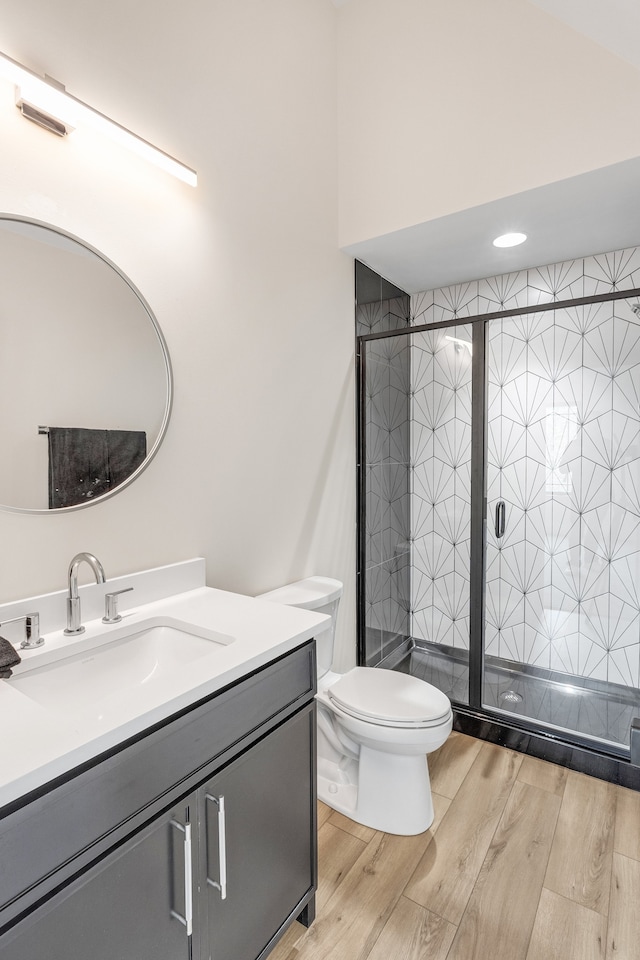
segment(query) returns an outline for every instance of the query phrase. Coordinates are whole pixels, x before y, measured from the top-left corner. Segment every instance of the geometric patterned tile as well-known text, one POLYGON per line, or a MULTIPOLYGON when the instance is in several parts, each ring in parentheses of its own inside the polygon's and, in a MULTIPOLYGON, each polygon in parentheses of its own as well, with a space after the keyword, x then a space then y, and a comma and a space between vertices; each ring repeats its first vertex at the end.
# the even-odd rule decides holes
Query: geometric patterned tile
POLYGON ((411 325, 416 326, 434 322, 433 315, 434 295, 434 291, 430 290, 416 295, 411 298, 411 306, 410 310, 411 316, 411 325))
POLYGON ((468 540, 469 536, 470 508, 469 510, 469 501, 455 495, 439 502, 438 509, 434 511, 433 531, 435 536, 442 537, 454 547, 462 541, 468 540))
POLYGON ((640 286, 640 252, 637 247, 586 258, 584 262, 585 282, 585 296, 600 294, 627 288, 632 288, 640 286))
POLYGON ((548 329, 529 340, 527 355, 527 373, 540 376, 553 383, 561 377, 567 376, 582 367, 582 358, 583 338, 577 333, 554 324, 548 329))
POLYGON ((600 648, 603 653, 607 651, 609 635, 609 597, 606 593, 598 597, 590 598, 580 605, 580 634, 600 648))
POLYGON ((478 313, 483 313, 514 309, 520 306, 528 306, 527 292, 527 270, 517 272, 494 277, 478 281, 478 313))
POLYGON ((578 675, 588 677, 595 680, 602 680, 606 681, 608 678, 608 657, 605 651, 597 644, 588 642, 590 641, 581 633, 580 638, 579 660, 578 667, 578 675))
POLYGON ((520 460, 527 455, 527 433, 523 430, 521 425, 503 417, 500 405, 496 404, 490 412, 488 427, 488 458, 493 467, 500 469, 510 463, 520 460))
POLYGON ((434 291, 433 323, 469 316, 477 315, 479 307, 478 300, 478 281, 438 289, 434 291))
POLYGON ((453 544, 437 534, 433 534, 428 537, 423 537, 413 543, 413 564, 415 569, 424 574, 428 578, 434 581, 438 578, 442 578, 454 573, 455 569, 455 553, 453 544))
POLYGON ((529 511, 537 507, 541 507, 547 502, 548 496, 546 489, 547 477, 547 472, 544 466, 528 458, 524 458, 504 467, 502 474, 501 494, 504 500, 522 510, 529 511))
POLYGON ((631 646, 636 646, 639 640, 640 616, 640 611, 616 597, 609 595, 609 627, 607 645, 608 652, 631 646))
POLYGON ((605 467, 610 471, 638 458, 640 434, 640 421, 612 411, 591 421, 582 428, 582 456, 605 467))
POLYGON ((519 376, 508 383, 502 390, 502 416, 508 418, 525 429, 547 415, 547 408, 552 405, 552 386, 548 379, 533 375, 529 375, 523 370, 519 376))
POLYGON ((528 270, 529 304, 533 304, 582 297, 584 288, 584 262, 580 260, 574 260, 528 270))
MULTIPOLYGON (((576 423, 581 426, 611 409, 612 403, 611 397, 612 385, 611 376, 583 367, 558 379, 555 385, 554 404, 564 404, 568 411, 573 409, 576 423)), ((622 383, 616 378, 615 383, 622 383)))
POLYGON ((447 335, 443 333, 442 340, 443 346, 434 356, 433 370, 434 382, 457 392, 462 387, 471 381, 471 360, 469 352, 463 345, 445 340, 447 335))
MULTIPOLYGON (((419 542, 415 540, 413 553, 412 596, 412 615, 415 618, 422 614, 424 620, 424 611, 433 609, 433 578, 421 571, 416 562, 416 549, 419 542)), ((424 634, 413 634, 418 635, 424 638, 424 634)), ((414 623, 414 631, 417 625, 414 623)))
POLYGON ((456 413, 456 407, 455 403, 456 397, 453 387, 432 380, 429 384, 414 392, 413 403, 413 418, 415 422, 433 431, 437 427, 441 428, 449 422, 454 420, 456 413))
MULTIPOLYGON (((490 322, 488 345, 488 504, 486 581, 486 653, 571 674, 640 687, 640 323, 625 301, 567 307, 559 311, 525 314, 490 322), (499 541, 493 533, 493 510, 498 499, 506 501, 507 529, 499 541)), ((415 538, 412 601, 414 637, 458 647, 468 644, 468 512, 470 457, 470 351, 446 341, 445 334, 471 341, 471 329, 462 325, 454 330, 432 330, 415 339, 412 348, 412 532, 415 538)), ((628 250, 530 270, 416 295, 412 300, 413 322, 426 322, 640 286, 640 250, 628 250)), ((547 693, 547 708, 569 725, 577 720, 577 706, 567 707, 547 693)), ((593 709, 592 723, 606 726, 607 719, 593 709)))
POLYGON ((546 585, 550 585, 551 564, 545 552, 525 541, 513 546, 503 548, 502 553, 501 579, 524 595, 541 589, 546 585))
POLYGON ((615 378, 613 382, 613 408, 616 413, 626 415, 640 421, 640 381, 638 377, 637 367, 633 367, 615 378))
POLYGON ((636 517, 640 516, 640 472, 637 460, 616 470, 612 473, 612 503, 636 517))
POLYGON ((603 373, 611 378, 616 377, 640 363, 640 326, 622 320, 618 317, 612 315, 609 319, 584 335, 584 365, 590 369, 603 373))
POLYGON ((414 494, 434 507, 445 499, 451 492, 453 488, 455 473, 452 467, 433 457, 432 460, 414 466, 413 489, 414 494))
POLYGON ((489 357, 489 365, 488 376, 490 384, 502 389, 516 377, 526 364, 526 343, 521 337, 510 335, 504 330, 504 325, 509 321, 502 321, 496 320, 492 326, 488 347, 489 357))
POLYGON ((608 655, 608 670, 607 679, 613 683, 624 684, 633 687, 640 687, 640 664, 638 656, 639 646, 634 646, 610 651, 608 655))
POLYGON ((640 612, 640 552, 610 561, 610 590, 612 595, 621 600, 634 609, 640 612))
POLYGON ((586 510, 594 510, 611 502, 611 472, 607 467, 595 463, 585 458, 577 458, 568 463, 567 467, 571 480, 570 486, 566 492, 566 504, 582 515, 586 510))
POLYGON ((579 647, 580 638, 578 632, 574 633, 568 633, 558 637, 550 647, 550 669, 576 676, 580 676, 579 647))
POLYGON ((610 504, 584 514, 582 518, 581 540, 582 544, 610 563, 635 555, 640 549, 640 518, 614 504, 610 504))

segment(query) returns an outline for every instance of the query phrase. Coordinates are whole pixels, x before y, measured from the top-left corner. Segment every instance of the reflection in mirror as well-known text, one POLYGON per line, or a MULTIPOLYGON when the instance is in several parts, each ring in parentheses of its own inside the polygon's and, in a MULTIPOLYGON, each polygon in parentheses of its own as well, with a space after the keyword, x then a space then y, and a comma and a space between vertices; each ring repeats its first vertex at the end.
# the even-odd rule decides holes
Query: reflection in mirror
POLYGON ((141 472, 155 453, 167 427, 172 389, 170 364, 165 342, 154 316, 140 293, 110 261, 77 239, 50 226, 0 214, 0 385, 3 415, 0 419, 0 445, 3 468, 0 472, 0 506, 28 513, 85 506, 118 490, 141 472))

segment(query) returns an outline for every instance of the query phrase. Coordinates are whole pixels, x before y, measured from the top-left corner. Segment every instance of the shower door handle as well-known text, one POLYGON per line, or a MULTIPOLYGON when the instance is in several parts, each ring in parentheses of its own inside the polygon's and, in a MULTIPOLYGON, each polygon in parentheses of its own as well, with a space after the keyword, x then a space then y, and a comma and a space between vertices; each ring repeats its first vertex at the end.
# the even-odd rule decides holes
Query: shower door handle
POLYGON ((495 510, 495 534, 497 540, 504 536, 506 523, 506 505, 504 499, 497 502, 495 510))

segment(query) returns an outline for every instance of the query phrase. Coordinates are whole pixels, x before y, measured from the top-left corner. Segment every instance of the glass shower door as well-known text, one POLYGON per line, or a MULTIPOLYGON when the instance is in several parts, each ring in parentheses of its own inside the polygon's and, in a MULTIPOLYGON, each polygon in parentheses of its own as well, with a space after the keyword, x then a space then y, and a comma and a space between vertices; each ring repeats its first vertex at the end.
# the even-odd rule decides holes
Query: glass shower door
POLYGON ((410 635, 410 501, 409 452, 410 352, 408 337, 399 336, 365 341, 361 346, 363 405, 364 418, 360 428, 361 483, 360 498, 366 520, 360 530, 360 552, 359 567, 363 581, 361 619, 362 662, 369 667, 376 666, 408 642, 410 635))
POLYGON ((485 649, 483 703, 487 708, 502 710, 612 744, 628 745, 630 721, 637 710, 640 660, 640 325, 628 303, 622 299, 488 321, 488 360, 487 511, 485 649))
POLYGON ((412 572, 411 585, 412 636, 417 646, 413 653, 412 672, 438 687, 457 703, 469 704, 470 578, 470 527, 472 424, 472 327, 466 323, 415 333, 411 345, 412 399, 411 444, 411 515, 412 572))

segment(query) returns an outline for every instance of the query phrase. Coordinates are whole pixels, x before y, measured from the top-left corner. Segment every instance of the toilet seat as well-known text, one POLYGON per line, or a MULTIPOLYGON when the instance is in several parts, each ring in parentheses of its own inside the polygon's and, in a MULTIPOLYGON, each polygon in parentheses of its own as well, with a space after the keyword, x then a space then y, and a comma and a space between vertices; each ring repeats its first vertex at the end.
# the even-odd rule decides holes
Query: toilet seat
POLYGON ((327 696, 340 709, 352 717, 378 725, 401 728, 425 728, 440 725, 448 720, 451 714, 450 702, 444 693, 426 682, 415 677, 389 670, 357 667, 343 675, 328 687, 327 696))

